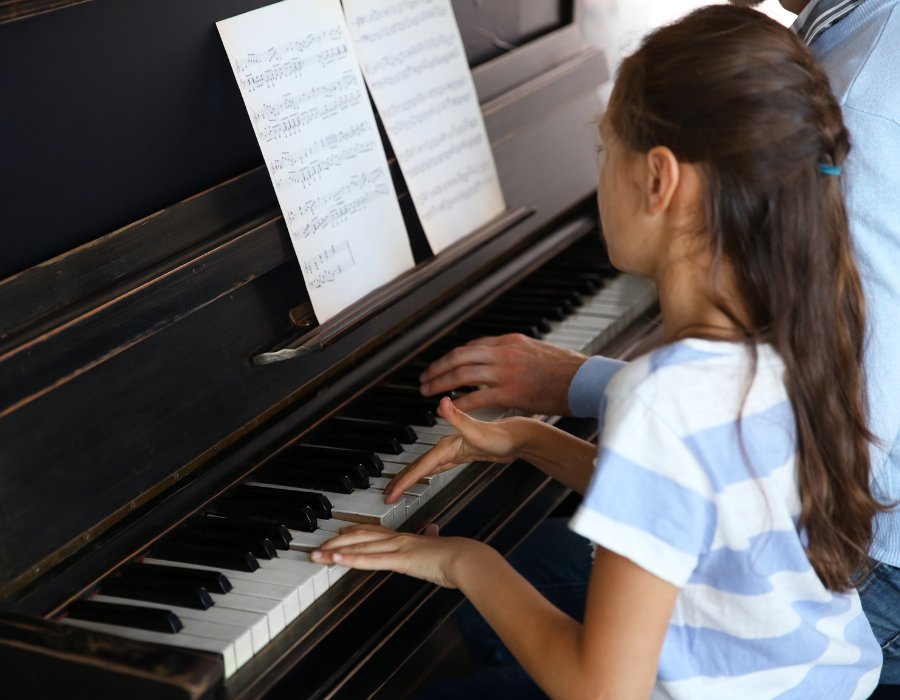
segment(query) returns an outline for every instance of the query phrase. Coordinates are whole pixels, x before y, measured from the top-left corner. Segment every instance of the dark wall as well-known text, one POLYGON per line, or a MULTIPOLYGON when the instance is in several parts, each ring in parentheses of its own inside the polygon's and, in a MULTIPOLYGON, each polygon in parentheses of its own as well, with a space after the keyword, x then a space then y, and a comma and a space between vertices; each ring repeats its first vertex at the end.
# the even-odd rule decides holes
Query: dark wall
POLYGON ((95 0, 0 26, 0 252, 0 279, 118 228, 261 163, 261 157, 214 22, 269 3, 264 0, 95 0))

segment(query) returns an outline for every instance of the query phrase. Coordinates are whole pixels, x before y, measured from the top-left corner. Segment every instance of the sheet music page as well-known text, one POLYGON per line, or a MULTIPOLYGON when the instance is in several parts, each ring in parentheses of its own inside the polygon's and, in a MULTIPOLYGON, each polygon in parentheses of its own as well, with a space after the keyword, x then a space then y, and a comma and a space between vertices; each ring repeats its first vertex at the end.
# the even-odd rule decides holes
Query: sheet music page
POLYGON ((470 71, 450 0, 343 0, 347 23, 370 91, 382 119, 432 250, 437 253, 504 211, 505 204, 470 71))
POLYGON ((320 323, 415 264, 374 116, 338 0, 287 0, 216 23, 256 134, 317 316, 320 323))

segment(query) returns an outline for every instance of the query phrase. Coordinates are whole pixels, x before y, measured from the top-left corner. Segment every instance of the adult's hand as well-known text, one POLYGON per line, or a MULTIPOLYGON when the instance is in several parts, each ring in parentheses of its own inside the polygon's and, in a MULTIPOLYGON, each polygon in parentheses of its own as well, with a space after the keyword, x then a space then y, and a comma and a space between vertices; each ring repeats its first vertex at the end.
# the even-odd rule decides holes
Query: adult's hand
POLYGON ((479 389, 454 399, 456 407, 465 412, 486 407, 516 409, 531 413, 551 415, 569 415, 568 389, 574 375, 587 358, 583 354, 530 338, 520 333, 476 339, 456 348, 431 364, 420 377, 422 395, 429 396, 445 393, 464 386, 475 386, 479 389))

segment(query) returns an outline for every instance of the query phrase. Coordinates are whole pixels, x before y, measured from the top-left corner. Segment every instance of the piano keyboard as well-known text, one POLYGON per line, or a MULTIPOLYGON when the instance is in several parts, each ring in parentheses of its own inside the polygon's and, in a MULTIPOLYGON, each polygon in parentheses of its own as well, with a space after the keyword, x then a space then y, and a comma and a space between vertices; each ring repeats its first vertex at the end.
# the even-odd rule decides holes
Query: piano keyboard
MULTIPOLYGON (((377 523, 396 530, 468 465, 425 479, 411 487, 397 504, 385 505, 382 492, 392 477, 453 429, 435 414, 438 400, 420 397, 417 376, 430 362, 455 345, 483 335, 519 332, 592 355, 650 307, 656 300, 654 287, 642 279, 616 274, 601 258, 592 260, 601 271, 585 272, 585 260, 598 254, 580 242, 490 304, 480 315, 468 322, 331 419, 256 471, 246 482, 232 490, 153 547, 141 561, 127 565, 103 581, 92 596, 68 606, 63 622, 125 638, 214 653, 223 659, 226 679, 252 658, 329 589, 347 570, 310 562, 308 553, 350 523, 377 523)), ((493 419, 501 412, 481 412, 480 418, 493 419)))

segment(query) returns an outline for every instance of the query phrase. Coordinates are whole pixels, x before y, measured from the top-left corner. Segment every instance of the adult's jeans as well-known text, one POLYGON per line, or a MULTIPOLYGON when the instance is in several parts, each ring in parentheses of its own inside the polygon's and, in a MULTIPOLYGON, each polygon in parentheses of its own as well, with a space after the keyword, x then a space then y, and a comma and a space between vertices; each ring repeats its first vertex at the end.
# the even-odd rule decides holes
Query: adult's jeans
POLYGON ((873 562, 874 566, 858 589, 863 609, 877 640, 881 646, 883 654, 883 666, 880 680, 882 684, 900 684, 900 569, 881 562, 873 562))

